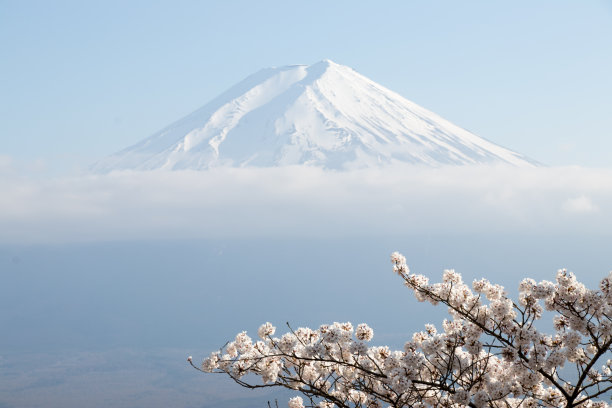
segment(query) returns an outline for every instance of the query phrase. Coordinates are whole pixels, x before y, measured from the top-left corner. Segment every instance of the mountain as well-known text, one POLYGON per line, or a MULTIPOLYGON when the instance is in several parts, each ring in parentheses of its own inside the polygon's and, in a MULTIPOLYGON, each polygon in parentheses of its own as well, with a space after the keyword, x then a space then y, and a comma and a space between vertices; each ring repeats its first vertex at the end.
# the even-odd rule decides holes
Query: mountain
POLYGON ((297 65, 265 69, 250 76, 201 108, 142 141, 96 163, 92 170, 99 172, 126 169, 205 169, 217 166, 254 166, 311 165, 334 169, 360 168, 395 162, 402 162, 435 166, 491 163, 506 163, 518 166, 532 166, 537 163, 524 156, 472 134, 367 78, 348 67, 325 60, 309 66, 297 65))

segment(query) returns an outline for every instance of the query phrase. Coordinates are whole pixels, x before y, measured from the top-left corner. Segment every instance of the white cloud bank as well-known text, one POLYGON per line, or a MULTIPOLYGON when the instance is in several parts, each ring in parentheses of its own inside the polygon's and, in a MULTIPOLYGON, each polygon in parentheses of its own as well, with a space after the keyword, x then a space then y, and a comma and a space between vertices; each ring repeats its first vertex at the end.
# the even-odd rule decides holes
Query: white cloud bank
POLYGON ((562 207, 564 210, 568 212, 585 213, 598 211, 598 207, 594 204, 589 197, 582 195, 582 196, 566 200, 562 207))
POLYGON ((608 233, 612 228, 612 170, 571 167, 558 168, 452 167, 435 169, 403 166, 345 172, 332 172, 303 167, 267 168, 221 168, 203 172, 188 171, 170 172, 128 172, 49 179, 22 177, 4 167, 0 174, 0 243, 56 242, 164 238, 196 238, 278 236, 368 236, 390 234, 533 232, 608 233))

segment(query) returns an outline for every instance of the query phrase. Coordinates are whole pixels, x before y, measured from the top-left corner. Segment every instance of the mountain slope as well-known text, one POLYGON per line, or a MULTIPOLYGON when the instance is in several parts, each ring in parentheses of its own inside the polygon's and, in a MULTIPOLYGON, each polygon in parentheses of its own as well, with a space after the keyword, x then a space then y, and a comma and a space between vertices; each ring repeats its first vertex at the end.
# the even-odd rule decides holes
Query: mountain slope
POLYGON ((103 172, 122 169, 204 169, 216 166, 272 166, 301 164, 336 169, 360 168, 397 161, 435 166, 449 164, 507 163, 519 166, 536 164, 532 160, 472 134, 344 66, 325 60, 310 66, 302 65, 265 69, 247 78, 203 107, 148 138, 95 164, 93 170, 103 172))

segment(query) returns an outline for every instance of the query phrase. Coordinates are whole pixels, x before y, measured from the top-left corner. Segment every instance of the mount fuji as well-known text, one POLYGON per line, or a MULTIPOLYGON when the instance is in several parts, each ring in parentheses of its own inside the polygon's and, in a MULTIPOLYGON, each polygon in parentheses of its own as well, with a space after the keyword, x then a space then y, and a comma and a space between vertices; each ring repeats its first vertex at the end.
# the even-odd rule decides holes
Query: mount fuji
POLYGON ((368 167, 399 162, 431 166, 504 163, 516 166, 535 166, 535 161, 477 136, 457 126, 367 78, 348 67, 325 60, 309 66, 297 65, 264 69, 248 77, 201 108, 142 141, 94 164, 93 171, 105 173, 115 170, 191 169, 200 170, 221 166, 248 166, 267 167, 289 165, 307 165, 339 170, 368 167))

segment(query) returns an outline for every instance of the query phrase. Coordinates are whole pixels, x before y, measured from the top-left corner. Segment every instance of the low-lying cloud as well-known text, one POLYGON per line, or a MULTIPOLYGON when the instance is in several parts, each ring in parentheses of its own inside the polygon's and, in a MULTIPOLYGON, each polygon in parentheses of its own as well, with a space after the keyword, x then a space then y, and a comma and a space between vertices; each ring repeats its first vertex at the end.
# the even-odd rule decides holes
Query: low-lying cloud
POLYGON ((0 242, 64 242, 131 239, 281 236, 339 236, 436 233, 557 232, 606 233, 612 228, 612 170, 574 167, 552 168, 467 167, 424 168, 411 166, 399 166, 343 172, 335 172, 306 167, 260 168, 220 168, 202 172, 192 171, 117 172, 106 175, 89 175, 48 179, 20 176, 6 164, 0 172, 0 242))
POLYGON ((568 212, 585 213, 598 211, 598 207, 594 204, 589 197, 582 195, 582 196, 566 200, 562 207, 566 211, 568 212))

